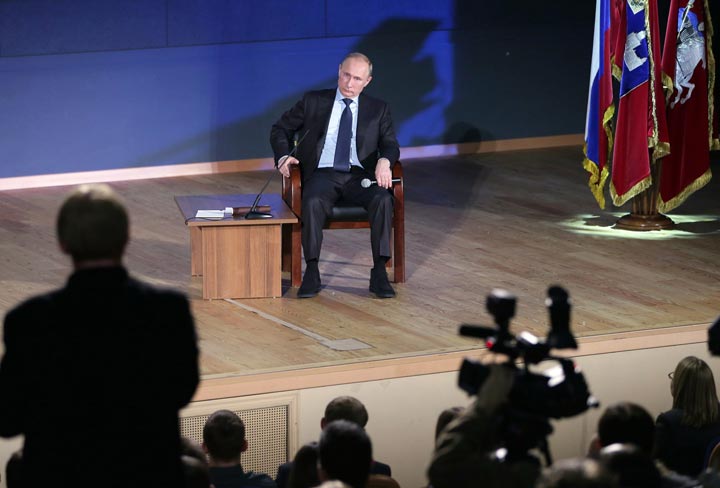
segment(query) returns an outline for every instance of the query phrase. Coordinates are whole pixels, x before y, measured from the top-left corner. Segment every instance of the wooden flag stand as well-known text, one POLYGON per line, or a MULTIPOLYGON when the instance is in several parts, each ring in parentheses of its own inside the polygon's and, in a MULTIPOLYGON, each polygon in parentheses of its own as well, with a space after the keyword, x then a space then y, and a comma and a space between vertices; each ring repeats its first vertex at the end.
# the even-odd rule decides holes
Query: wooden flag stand
POLYGON ((651 173, 652 183, 650 187, 636 196, 632 200, 632 208, 631 213, 620 218, 615 224, 615 228, 626 230, 639 231, 664 230, 671 229, 676 225, 670 218, 658 212, 659 179, 662 160, 660 158, 652 167, 651 173))

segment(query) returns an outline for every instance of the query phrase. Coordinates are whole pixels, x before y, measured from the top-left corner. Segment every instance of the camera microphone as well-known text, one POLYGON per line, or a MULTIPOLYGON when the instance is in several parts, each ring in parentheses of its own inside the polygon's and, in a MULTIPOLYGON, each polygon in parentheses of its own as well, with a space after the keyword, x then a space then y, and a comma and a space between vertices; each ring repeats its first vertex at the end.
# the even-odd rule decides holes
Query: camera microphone
MULTIPOLYGON (((361 180, 361 184, 362 188, 368 188, 373 185, 377 184, 377 180, 371 180, 367 178, 365 178, 361 180)), ((398 183, 402 182, 402 178, 394 178, 390 181, 393 183, 398 183)))
POLYGON ((549 288, 547 294, 546 304, 549 314, 551 330, 547 337, 547 341, 552 348, 561 349, 577 349, 577 343, 570 332, 570 314, 572 302, 566 290, 556 285, 549 288))

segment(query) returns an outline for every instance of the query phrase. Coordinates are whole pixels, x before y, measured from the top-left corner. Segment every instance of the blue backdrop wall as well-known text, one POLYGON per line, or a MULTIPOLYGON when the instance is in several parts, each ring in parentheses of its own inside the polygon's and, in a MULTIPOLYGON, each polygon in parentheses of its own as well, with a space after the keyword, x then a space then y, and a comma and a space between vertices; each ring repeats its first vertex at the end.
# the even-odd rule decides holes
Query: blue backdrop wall
POLYGON ((337 65, 347 51, 363 51, 374 60, 375 76, 367 92, 390 101, 402 147, 576 133, 583 132, 595 2, 571 0, 511 4, 503 0, 354 0, 68 0, 0 0, 0 177, 265 157, 271 155, 268 140, 270 125, 307 90, 336 85, 337 65))

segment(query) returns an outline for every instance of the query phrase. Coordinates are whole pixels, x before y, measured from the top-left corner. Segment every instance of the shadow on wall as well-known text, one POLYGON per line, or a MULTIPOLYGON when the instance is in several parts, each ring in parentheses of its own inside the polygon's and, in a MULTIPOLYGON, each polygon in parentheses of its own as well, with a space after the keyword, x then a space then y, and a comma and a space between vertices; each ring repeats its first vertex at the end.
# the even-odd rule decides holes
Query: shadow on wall
MULTIPOLYGON (((389 19, 354 45, 349 51, 358 51, 368 54, 373 61, 375 75, 366 92, 390 102, 396 129, 406 121, 426 108, 431 102, 427 100, 427 95, 435 86, 436 76, 431 59, 424 58, 414 61, 430 35, 438 25, 436 20, 389 19)), ((266 110, 251 117, 235 121, 208 132, 202 133, 159 151, 145 155, 140 164, 155 164, 159 161, 173 160, 199 146, 210 144, 208 161, 218 161, 270 156, 269 132, 273 123, 299 100, 307 90, 337 87, 337 79, 332 77, 310 86, 298 86, 295 94, 276 101, 266 110), (252 155, 248 154, 248 148, 252 148, 252 155)), ((222 66, 230 66, 238 60, 228 60, 220 62, 218 94, 218 111, 238 110, 230 105, 223 105, 223 99, 239 100, 231 94, 234 88, 232 77, 222 73, 222 66)), ((327 71, 336 71, 333 65, 327 71)))

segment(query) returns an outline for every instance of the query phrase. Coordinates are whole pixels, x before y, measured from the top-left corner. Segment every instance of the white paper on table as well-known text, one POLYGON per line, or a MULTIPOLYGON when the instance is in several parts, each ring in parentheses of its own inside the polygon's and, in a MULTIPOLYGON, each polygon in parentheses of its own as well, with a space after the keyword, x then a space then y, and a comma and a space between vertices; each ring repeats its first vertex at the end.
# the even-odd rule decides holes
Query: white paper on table
POLYGON ((195 218, 214 218, 221 219, 225 216, 224 210, 197 210, 195 218))

